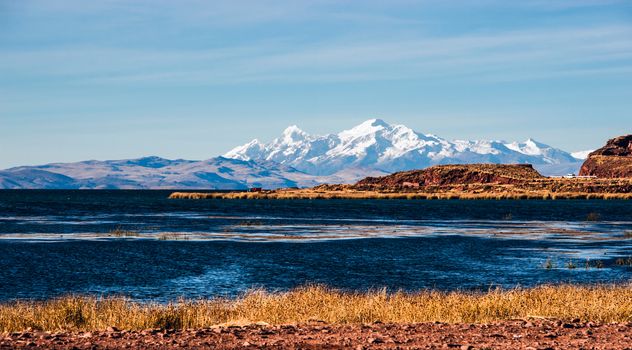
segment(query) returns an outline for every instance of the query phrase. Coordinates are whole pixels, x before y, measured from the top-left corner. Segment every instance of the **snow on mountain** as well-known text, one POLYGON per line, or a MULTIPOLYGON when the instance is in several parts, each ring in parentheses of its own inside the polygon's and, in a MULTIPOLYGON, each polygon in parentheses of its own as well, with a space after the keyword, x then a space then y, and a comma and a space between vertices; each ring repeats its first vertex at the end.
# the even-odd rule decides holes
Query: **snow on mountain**
POLYGON ((566 152, 530 139, 523 142, 447 140, 431 134, 421 134, 403 125, 391 125, 380 119, 370 119, 353 128, 339 133, 320 136, 310 135, 295 126, 288 127, 280 137, 267 144, 254 140, 242 146, 237 147, 226 153, 224 157, 249 161, 272 161, 289 166, 312 175, 331 175, 353 168, 371 169, 386 172, 391 172, 422 168, 437 164, 466 163, 531 163, 545 175, 556 174, 561 171, 574 172, 581 166, 581 161, 566 152))
POLYGON ((593 152, 595 150, 584 150, 586 151, 582 151, 572 152, 571 154, 574 158, 578 159, 583 160, 587 159, 589 154, 593 152))
POLYGON ((321 136, 311 135, 294 126, 288 127, 281 136, 268 143, 255 140, 233 149, 223 156, 200 161, 178 159, 170 160, 158 157, 146 157, 137 159, 100 161, 93 160, 73 163, 56 163, 38 166, 18 167, 0 171, 0 188, 116 189, 244 189, 252 187, 276 188, 281 187, 308 187, 323 183, 351 183, 368 176, 378 176, 397 171, 423 168, 437 164, 464 163, 531 163, 544 175, 555 175, 577 173, 587 152, 568 153, 530 139, 523 142, 447 140, 431 134, 418 133, 402 125, 391 125, 379 119, 372 119, 341 133, 321 136))

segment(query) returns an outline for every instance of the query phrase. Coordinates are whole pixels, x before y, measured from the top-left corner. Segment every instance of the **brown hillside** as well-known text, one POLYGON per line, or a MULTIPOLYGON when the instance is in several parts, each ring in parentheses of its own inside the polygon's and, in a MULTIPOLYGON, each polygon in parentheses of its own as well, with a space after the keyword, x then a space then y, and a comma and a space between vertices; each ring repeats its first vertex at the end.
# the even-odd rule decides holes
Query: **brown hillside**
POLYGON ((437 186, 448 185, 475 184, 513 184, 531 180, 545 179, 529 164, 516 164, 512 165, 496 164, 464 164, 462 165, 444 165, 434 166, 426 169, 401 172, 381 177, 368 177, 356 183, 356 187, 421 187, 433 185, 437 186))
POLYGON ((585 176, 596 176, 602 178, 621 178, 632 177, 632 135, 625 135, 609 140, 605 146, 591 153, 580 169, 580 175, 585 176))

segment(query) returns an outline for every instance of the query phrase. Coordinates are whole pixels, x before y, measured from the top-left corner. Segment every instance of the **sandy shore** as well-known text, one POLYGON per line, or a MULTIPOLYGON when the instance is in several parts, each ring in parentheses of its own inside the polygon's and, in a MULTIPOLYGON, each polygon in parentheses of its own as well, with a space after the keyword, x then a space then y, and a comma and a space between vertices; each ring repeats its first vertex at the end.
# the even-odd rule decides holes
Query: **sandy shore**
POLYGON ((536 319, 510 321, 487 324, 447 324, 441 323, 397 324, 331 325, 317 321, 301 325, 286 325, 274 326, 266 325, 232 326, 185 330, 165 330, 151 329, 140 331, 128 331, 111 328, 105 331, 91 332, 66 332, 58 333, 30 331, 0 335, 0 348, 93 349, 137 348, 152 349, 172 349, 179 348, 202 349, 206 348, 223 349, 254 349, 259 348, 282 349, 443 349, 546 349, 573 348, 600 349, 632 349, 632 323, 599 324, 536 319))

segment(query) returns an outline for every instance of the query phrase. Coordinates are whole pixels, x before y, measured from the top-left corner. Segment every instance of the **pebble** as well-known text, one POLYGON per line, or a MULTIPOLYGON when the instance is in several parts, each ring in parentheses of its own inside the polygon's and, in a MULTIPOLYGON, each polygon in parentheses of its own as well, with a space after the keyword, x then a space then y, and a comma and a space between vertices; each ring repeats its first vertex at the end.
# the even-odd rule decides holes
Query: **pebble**
POLYGON ((378 337, 371 337, 366 341, 370 344, 379 344, 384 342, 383 339, 382 339, 378 337))

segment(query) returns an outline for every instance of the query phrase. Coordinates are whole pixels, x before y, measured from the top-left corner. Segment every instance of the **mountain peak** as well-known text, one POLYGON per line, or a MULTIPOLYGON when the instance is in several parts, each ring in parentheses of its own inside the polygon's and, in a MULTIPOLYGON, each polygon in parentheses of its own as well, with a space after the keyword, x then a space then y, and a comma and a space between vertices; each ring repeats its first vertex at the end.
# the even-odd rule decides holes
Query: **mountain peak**
POLYGON ((294 125, 285 129, 282 136, 269 143, 260 144, 255 147, 237 148, 225 155, 230 158, 272 161, 289 166, 312 175, 331 175, 347 169, 359 168, 369 168, 390 172, 422 168, 437 164, 464 163, 530 163, 536 165, 553 165, 577 163, 576 159, 569 154, 536 141, 530 138, 523 142, 480 141, 449 141, 433 135, 423 135, 403 125, 388 123, 380 118, 372 118, 339 133, 320 136, 307 134, 294 125))
POLYGON ((295 125, 291 125, 284 130, 282 134, 282 138, 283 142, 289 143, 306 139, 308 136, 308 134, 295 125))
POLYGON ((548 145, 542 143, 530 137, 524 142, 526 144, 530 144, 535 145, 539 147, 548 147, 548 145))
POLYGON ((389 124, 383 120, 378 118, 374 118, 372 119, 367 120, 359 125, 357 126, 363 126, 384 127, 388 127, 391 125, 389 124))
POLYGON ((265 147, 259 140, 255 138, 251 141, 243 145, 234 148, 222 156, 226 158, 237 159, 247 161, 251 160, 253 158, 258 158, 260 154, 265 147))
POLYGON ((343 138, 352 138, 366 135, 371 134, 383 129, 391 128, 391 125, 385 122, 384 120, 375 118, 367 120, 349 130, 345 130, 338 135, 343 138))
MULTIPOLYGON (((145 157, 123 161, 118 161, 121 162, 126 163, 131 165, 135 165, 150 168, 160 168, 169 165, 171 162, 171 160, 156 156, 148 156, 145 157)), ((111 162, 117 162, 116 160, 111 162)))
POLYGON ((296 125, 291 125, 287 127, 283 132, 284 136, 286 134, 303 133, 305 133, 296 125))

